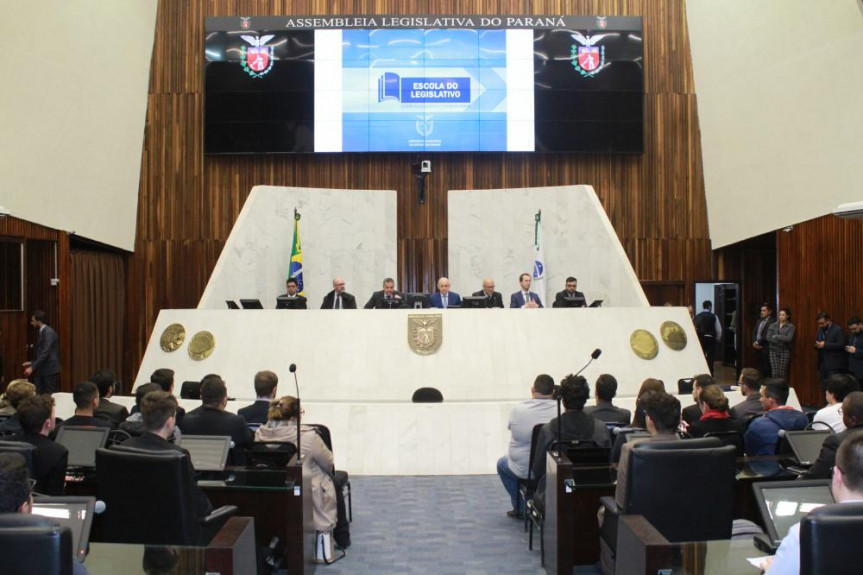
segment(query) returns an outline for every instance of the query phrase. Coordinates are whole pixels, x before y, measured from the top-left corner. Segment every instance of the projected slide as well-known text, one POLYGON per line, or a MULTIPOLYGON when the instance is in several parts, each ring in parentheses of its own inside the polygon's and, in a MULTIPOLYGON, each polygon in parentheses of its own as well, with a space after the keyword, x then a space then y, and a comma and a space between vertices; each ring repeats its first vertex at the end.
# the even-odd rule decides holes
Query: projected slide
POLYGON ((315 151, 371 152, 492 151, 534 150, 533 102, 533 34, 531 30, 416 29, 377 29, 373 30, 329 30, 316 32, 315 99, 315 151))

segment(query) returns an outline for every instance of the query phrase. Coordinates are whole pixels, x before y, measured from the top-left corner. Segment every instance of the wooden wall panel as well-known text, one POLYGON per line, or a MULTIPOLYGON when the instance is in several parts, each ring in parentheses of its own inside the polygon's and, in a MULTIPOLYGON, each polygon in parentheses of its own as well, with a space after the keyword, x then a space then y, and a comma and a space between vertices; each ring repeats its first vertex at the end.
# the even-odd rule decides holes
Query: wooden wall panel
MULTIPOLYGON (((371 0, 161 0, 158 10, 144 148, 136 246, 127 271, 129 286, 126 380, 134 376, 159 308, 195 306, 227 237, 252 187, 260 184, 358 189, 390 189, 398 192, 398 284, 402 290, 429 290, 447 270, 447 217, 446 194, 448 190, 584 184, 593 184, 641 280, 684 282, 715 277, 708 235, 697 111, 683 0, 371 0), (416 181, 411 165, 419 156, 389 154, 313 156, 203 157, 202 150, 203 92, 203 29, 204 17, 306 14, 546 14, 643 16, 645 31, 645 154, 633 155, 429 154, 434 170, 427 179, 426 204, 417 204, 416 181)), ((508 279, 498 282, 503 291, 509 289, 508 279)), ((475 286, 456 287, 465 293, 475 286)))
POLYGON ((816 314, 827 311, 847 333, 846 322, 852 316, 863 316, 860 288, 863 283, 863 220, 843 220, 830 215, 794 225, 790 232, 776 231, 779 306, 790 308, 797 333, 791 364, 791 380, 801 398, 810 404, 824 404, 824 399, 816 372, 817 355, 813 347, 816 333, 816 314))

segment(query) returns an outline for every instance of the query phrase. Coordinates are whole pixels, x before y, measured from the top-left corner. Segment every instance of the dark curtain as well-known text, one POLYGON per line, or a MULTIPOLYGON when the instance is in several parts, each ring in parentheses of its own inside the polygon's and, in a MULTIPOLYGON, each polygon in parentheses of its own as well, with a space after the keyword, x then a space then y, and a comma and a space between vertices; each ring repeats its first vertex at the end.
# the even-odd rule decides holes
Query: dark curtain
MULTIPOLYGON (((103 368, 113 369, 120 376, 123 372, 123 342, 125 330, 125 276, 123 256, 111 253, 80 250, 72 250, 71 255, 71 364, 72 384, 88 380, 92 373, 103 368)), ((124 385, 124 393, 128 393, 128 385, 124 385)))

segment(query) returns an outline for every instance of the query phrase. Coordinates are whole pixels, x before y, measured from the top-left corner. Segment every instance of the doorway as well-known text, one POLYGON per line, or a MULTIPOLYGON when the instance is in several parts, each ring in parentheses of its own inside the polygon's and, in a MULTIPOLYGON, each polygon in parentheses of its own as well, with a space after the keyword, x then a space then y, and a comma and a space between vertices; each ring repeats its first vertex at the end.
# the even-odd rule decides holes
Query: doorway
POLYGON ((741 291, 739 282, 733 281, 721 281, 719 282, 695 282, 694 287, 695 300, 693 306, 696 314, 703 312, 703 302, 710 302, 712 310, 718 321, 715 340, 711 352, 704 355, 713 357, 713 365, 711 370, 716 381, 724 385, 734 385, 737 381, 741 367, 741 348, 739 308, 741 291))

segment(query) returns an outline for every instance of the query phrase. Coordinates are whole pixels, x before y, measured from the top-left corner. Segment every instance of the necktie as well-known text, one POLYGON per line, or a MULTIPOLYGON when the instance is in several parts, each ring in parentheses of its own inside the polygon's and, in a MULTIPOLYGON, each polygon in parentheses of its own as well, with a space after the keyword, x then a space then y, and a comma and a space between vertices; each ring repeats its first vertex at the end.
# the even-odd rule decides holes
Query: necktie
POLYGON ((442 299, 442 304, 443 308, 447 308, 448 306, 448 296, 444 295, 442 299))
POLYGON ((336 300, 335 309, 341 309, 341 296, 339 293, 336 297, 336 300))
POLYGON ((525 292, 524 295, 524 300, 525 304, 526 304, 531 301, 530 295, 529 292, 525 292))

